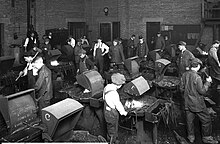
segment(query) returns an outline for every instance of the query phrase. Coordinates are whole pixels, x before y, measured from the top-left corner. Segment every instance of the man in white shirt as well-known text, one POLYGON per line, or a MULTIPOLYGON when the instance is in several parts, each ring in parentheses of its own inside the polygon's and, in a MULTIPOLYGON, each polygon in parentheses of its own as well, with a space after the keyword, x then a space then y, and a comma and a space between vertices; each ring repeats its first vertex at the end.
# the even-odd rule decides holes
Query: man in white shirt
POLYGON ((97 40, 98 42, 94 45, 94 49, 93 54, 96 66, 98 67, 98 72, 99 70, 100 74, 103 74, 104 66, 104 55, 108 53, 109 52, 109 48, 104 42, 103 44, 102 40, 100 36, 97 40))
POLYGON ((126 116, 127 114, 120 100, 119 93, 118 95, 117 89, 118 89, 124 84, 126 80, 124 76, 125 75, 123 75, 119 73, 116 73, 112 75, 111 78, 112 83, 107 85, 104 89, 103 93, 104 105, 104 114, 107 125, 107 140, 111 142, 109 143, 115 143, 118 135, 118 128, 119 114, 122 115, 126 116))

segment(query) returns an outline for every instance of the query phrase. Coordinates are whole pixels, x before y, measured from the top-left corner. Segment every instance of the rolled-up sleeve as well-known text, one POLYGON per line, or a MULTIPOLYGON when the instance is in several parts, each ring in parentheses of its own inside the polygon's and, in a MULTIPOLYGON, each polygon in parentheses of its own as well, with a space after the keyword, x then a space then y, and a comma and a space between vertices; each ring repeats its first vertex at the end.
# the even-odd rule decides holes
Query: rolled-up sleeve
POLYGON ((109 47, 107 45, 103 43, 102 47, 105 51, 105 53, 108 53, 109 51, 109 47))
POLYGON ((120 100, 119 95, 116 91, 115 93, 114 93, 116 98, 114 102, 116 108, 119 112, 121 115, 126 115, 127 112, 125 110, 120 100))

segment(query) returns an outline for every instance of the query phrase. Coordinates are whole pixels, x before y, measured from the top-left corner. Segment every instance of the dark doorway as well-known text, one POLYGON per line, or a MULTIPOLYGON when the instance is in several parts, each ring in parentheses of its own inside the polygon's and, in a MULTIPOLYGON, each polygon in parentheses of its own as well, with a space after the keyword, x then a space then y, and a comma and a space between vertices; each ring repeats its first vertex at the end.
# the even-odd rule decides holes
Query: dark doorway
POLYGON ((111 36, 112 38, 111 31, 111 23, 100 23, 100 35, 103 41, 106 42, 111 41, 111 36))
POLYGON ((146 25, 146 30, 147 34, 146 37, 147 35, 146 40, 150 50, 153 50, 154 48, 154 44, 151 42, 154 41, 155 38, 158 31, 159 33, 160 29, 160 22, 147 22, 146 25))
POLYGON ((76 40, 80 38, 84 35, 88 36, 87 35, 87 27, 85 22, 68 22, 68 25, 69 35, 72 35, 76 40))
POLYGON ((2 50, 3 46, 4 42, 3 44, 4 40, 4 24, 2 23, 0 23, 0 56, 2 56, 2 50))
POLYGON ((112 40, 120 37, 120 22, 112 22, 107 23, 100 23, 100 35, 105 43, 106 42, 112 41, 112 40))

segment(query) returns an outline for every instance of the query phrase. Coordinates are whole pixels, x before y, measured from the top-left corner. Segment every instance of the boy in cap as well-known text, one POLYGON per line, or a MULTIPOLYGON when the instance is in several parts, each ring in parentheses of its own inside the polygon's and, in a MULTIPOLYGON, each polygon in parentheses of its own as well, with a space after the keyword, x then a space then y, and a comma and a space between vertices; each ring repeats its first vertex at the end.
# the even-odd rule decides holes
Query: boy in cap
POLYGON ((78 74, 80 74, 88 70, 94 69, 94 64, 89 58, 86 54, 86 51, 82 49, 81 50, 79 53, 80 60, 79 61, 79 69, 77 71, 78 74))
POLYGON ((186 42, 182 41, 180 41, 178 45, 178 47, 180 51, 179 58, 177 63, 179 67, 179 76, 183 76, 182 75, 185 71, 189 70, 190 63, 190 59, 191 59, 195 58, 193 54, 188 50, 186 48, 186 42))
POLYGON ((111 60, 111 64, 113 65, 115 64, 124 62, 125 59, 122 47, 120 47, 119 43, 120 42, 116 39, 113 40, 113 44, 114 45, 110 46, 109 53, 109 57, 111 60))
POLYGON ((191 61, 190 66, 190 70, 186 72, 182 75, 180 89, 185 92, 184 93, 184 101, 185 101, 184 105, 186 113, 187 126, 188 138, 191 143, 193 143, 195 139, 194 128, 194 126, 193 121, 196 115, 198 116, 200 121, 201 121, 202 127, 202 141, 205 143, 215 144, 219 142, 215 140, 214 140, 212 136, 211 137, 212 129, 212 124, 210 115, 205 104, 203 95, 206 93, 212 81, 211 77, 206 78, 206 82, 203 84, 202 78, 197 74, 202 64, 202 62, 197 58, 192 58, 191 61))
POLYGON ((104 105, 104 114, 107 125, 107 140, 112 144, 112 143, 116 143, 116 139, 118 135, 118 126, 119 114, 122 115, 126 116, 127 114, 120 100, 119 93, 118 95, 117 89, 118 89, 124 84, 126 80, 124 76, 125 75, 123 75, 119 73, 116 73, 112 75, 111 78, 112 83, 107 85, 104 89, 103 93, 104 105))

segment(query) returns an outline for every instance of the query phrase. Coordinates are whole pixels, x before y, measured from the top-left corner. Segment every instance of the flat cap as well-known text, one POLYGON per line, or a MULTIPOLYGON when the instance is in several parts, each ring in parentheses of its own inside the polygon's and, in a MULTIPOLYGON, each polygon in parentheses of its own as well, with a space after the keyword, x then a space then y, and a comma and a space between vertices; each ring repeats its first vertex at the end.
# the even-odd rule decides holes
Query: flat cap
POLYGON ((198 64, 202 65, 202 61, 201 60, 197 58, 193 58, 192 60, 191 58, 191 66, 197 66, 198 64))
POLYGON ((121 85, 125 83, 126 79, 124 75, 119 73, 114 73, 111 77, 112 84, 113 83, 117 85, 121 85))
POLYGON ((180 41, 179 44, 180 45, 186 46, 186 42, 182 41, 180 41))

